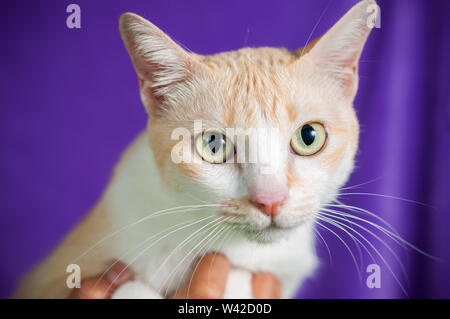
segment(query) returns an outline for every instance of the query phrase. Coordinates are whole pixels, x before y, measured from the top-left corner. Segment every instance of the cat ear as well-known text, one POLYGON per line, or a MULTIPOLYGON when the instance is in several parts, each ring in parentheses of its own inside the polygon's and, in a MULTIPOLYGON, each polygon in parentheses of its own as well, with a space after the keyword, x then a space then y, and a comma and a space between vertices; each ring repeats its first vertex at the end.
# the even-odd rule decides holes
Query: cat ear
POLYGON ((358 84, 358 62, 365 43, 374 24, 374 20, 377 15, 378 6, 374 0, 365 0, 358 3, 352 8, 330 29, 322 36, 306 47, 304 52, 311 57, 317 67, 337 82, 342 90, 344 97, 353 99, 356 93, 358 84))
POLYGON ((126 13, 121 15, 119 22, 120 33, 131 58, 139 79, 141 93, 141 97, 148 113, 156 114, 161 110, 163 102, 165 98, 170 98, 174 84, 189 79, 200 65, 195 56, 190 54, 178 45, 168 36, 162 31, 154 25, 140 16, 130 13, 126 13))

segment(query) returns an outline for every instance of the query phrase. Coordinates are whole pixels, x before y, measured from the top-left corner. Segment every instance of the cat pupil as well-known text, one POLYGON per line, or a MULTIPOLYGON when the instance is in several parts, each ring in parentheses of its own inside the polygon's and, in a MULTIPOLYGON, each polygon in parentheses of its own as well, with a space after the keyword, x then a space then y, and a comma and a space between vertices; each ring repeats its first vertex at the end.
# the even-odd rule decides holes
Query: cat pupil
POLYGON ((214 154, 218 152, 220 149, 225 143, 224 139, 222 138, 217 138, 216 140, 216 135, 212 134, 212 136, 211 134, 207 143, 210 149, 214 154))
POLYGON ((312 126, 307 124, 308 125, 304 125, 301 131, 301 136, 303 141, 307 146, 311 145, 314 141, 316 136, 316 132, 312 126))

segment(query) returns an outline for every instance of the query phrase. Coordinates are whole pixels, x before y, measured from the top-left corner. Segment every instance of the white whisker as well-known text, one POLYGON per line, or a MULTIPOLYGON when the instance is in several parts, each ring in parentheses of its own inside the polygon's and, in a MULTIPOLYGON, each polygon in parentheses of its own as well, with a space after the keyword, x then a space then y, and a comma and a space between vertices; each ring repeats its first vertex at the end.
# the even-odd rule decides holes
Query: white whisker
POLYGON ((327 211, 331 213, 339 214, 342 216, 350 217, 350 218, 358 220, 366 223, 381 231, 395 242, 402 246, 406 246, 427 257, 437 261, 441 261, 442 260, 438 258, 427 253, 406 240, 401 237, 395 233, 392 232, 385 228, 380 225, 374 223, 365 219, 347 213, 336 211, 337 210, 328 209, 327 211))
POLYGON ((94 289, 97 285, 106 274, 107 272, 113 268, 113 267, 127 256, 145 244, 150 240, 164 233, 165 232, 170 230, 190 223, 194 221, 198 220, 198 218, 194 218, 196 219, 191 219, 171 226, 147 238, 133 248, 129 250, 120 256, 110 265, 105 270, 99 277, 96 282, 94 286, 94 289))
MULTIPOLYGON (((228 227, 221 244, 219 249, 217 250, 220 251, 223 247, 223 246, 225 243, 233 233, 233 231, 235 228, 235 226, 231 224, 227 226, 228 227)), ((212 268, 212 264, 214 260, 216 255, 215 254, 210 264, 210 267, 208 273, 208 280, 210 277, 211 270, 212 268)))
POLYGON ((377 215, 365 209, 355 206, 348 205, 341 203, 343 202, 337 201, 341 204, 337 205, 331 204, 325 206, 326 209, 326 206, 338 208, 349 209, 350 211, 357 212, 365 213, 366 214, 373 217, 381 222, 391 229, 394 233, 398 234, 394 227, 384 219, 377 215))
MULTIPOLYGON (((352 238, 356 245, 358 245, 362 246, 369 256, 373 261, 375 264, 375 259, 363 242, 362 242, 355 236, 349 232, 336 221, 330 218, 328 218, 324 216, 322 216, 322 220, 326 221, 330 224, 345 232, 348 236, 352 238)), ((362 262, 363 264, 362 254, 360 255, 361 259, 361 267, 360 271, 362 271, 362 262)), ((362 281, 362 279, 360 276, 360 281, 362 281)), ((353 232, 357 233, 354 229, 353 232)))
POLYGON ((216 219, 213 221, 203 226, 199 229, 194 232, 187 237, 179 244, 174 248, 160 265, 154 273, 150 281, 153 281, 164 266, 177 250, 178 249, 179 249, 186 245, 193 237, 193 236, 197 234, 209 225, 214 222, 218 220, 216 219))
MULTIPOLYGON (((176 265, 173 269, 171 273, 165 280, 162 285, 160 289, 163 289, 169 279, 175 274, 176 270, 186 259, 188 257, 197 249, 199 245, 200 245, 208 239, 215 231, 218 227, 220 227, 224 219, 228 219, 221 216, 204 226, 211 225, 209 224, 214 223, 204 232, 209 231, 209 234, 207 235, 194 246, 176 265)), ((197 233, 202 229, 200 229, 195 232, 197 233)), ((167 294, 167 287, 166 286, 166 290, 165 294, 167 294)))
POLYGON ((326 247, 328 253, 330 264, 332 264, 332 257, 331 252, 328 245, 325 240, 324 238, 317 229, 313 228, 314 232, 318 235, 321 240, 322 244, 323 242, 324 247, 326 247))
MULTIPOLYGON (((335 232, 329 228, 321 224, 320 222, 316 221, 315 222, 322 227, 330 232, 340 240, 349 252, 352 258, 358 273, 358 275, 361 281, 362 281, 362 276, 356 259, 353 253, 345 241, 335 232)), ((319 216, 317 216, 317 218, 323 221, 327 222, 328 221, 324 220, 319 216)))
MULTIPOLYGON (((223 229, 219 230, 219 231, 216 236, 212 237, 217 239, 219 235, 219 234, 224 233, 228 228, 229 227, 233 228, 232 227, 231 225, 226 225, 223 229)), ((190 289, 192 282, 193 276, 191 276, 189 280, 189 282, 187 290, 187 296, 189 296, 190 289)), ((192 273, 193 274, 195 273, 198 267, 199 263, 200 262, 197 262, 192 273)), ((212 242, 210 246, 215 243, 215 239, 214 242, 212 242)), ((205 247, 207 243, 203 246, 204 247, 205 247)), ((204 253, 206 250, 202 253, 204 254, 204 253)), ((208 275, 209 277, 209 273, 208 271, 208 275)), ((211 269, 210 267, 209 272, 211 269)), ((216 256, 212 257, 215 258, 215 257, 216 256)), ((233 217, 228 217, 231 218, 233 217)), ((191 263, 193 260, 192 258, 192 260, 191 263)), ((211 268, 211 265, 210 266, 211 268)))
MULTIPOLYGON (((375 238, 387 248, 392 254, 400 266, 405 277, 405 279, 408 279, 406 270, 403 264, 398 256, 392 248, 383 240, 377 235, 376 234, 365 227, 359 224, 347 219, 345 219, 345 221, 349 222, 349 223, 358 227, 364 230, 375 238)), ((331 218, 336 218, 344 221, 343 217, 339 217, 339 216, 343 216, 354 217, 354 216, 336 211, 330 210, 325 210, 328 212, 335 215, 332 215, 321 212, 324 214, 330 217, 331 218)), ((360 220, 365 221, 362 219, 357 219, 360 220)), ((377 225, 373 227, 379 226, 379 225, 373 224, 377 225)))
POLYGON ((144 221, 149 220, 153 218, 176 213, 193 211, 197 209, 208 207, 225 207, 229 205, 217 204, 209 204, 207 205, 189 205, 170 208, 155 212, 127 225, 124 226, 103 238, 90 247, 83 253, 76 258, 72 263, 75 263, 94 249, 107 240, 111 238, 119 233, 139 224, 144 221))
POLYGON ((215 216, 208 216, 189 224, 174 230, 166 234, 141 251, 138 255, 133 258, 131 262, 129 262, 126 266, 116 277, 111 283, 108 289, 108 291, 115 282, 118 277, 135 262, 138 258, 152 247, 163 239, 176 232, 191 226, 199 223, 207 219, 212 218, 215 216))
MULTIPOLYGON (((220 235, 224 234, 229 229, 233 227, 229 225, 225 225, 222 229, 219 229, 215 235, 210 239, 210 242, 207 241, 199 250, 199 253, 195 254, 191 254, 193 255, 191 259, 189 260, 189 264, 192 264, 194 260, 200 256, 204 256, 206 253, 212 246, 220 237, 220 235)), ((193 274, 196 272, 200 259, 196 264, 193 270, 190 278, 187 292, 187 296, 189 296, 189 291, 193 274)), ((183 273, 179 281, 177 286, 176 291, 178 291, 181 281, 184 277, 187 270, 191 268, 187 267, 183 272, 183 273)), ((220 226, 224 225, 223 222, 220 226)), ((212 232, 212 234, 215 230, 215 228, 212 232)))
MULTIPOLYGON (((383 256, 370 241, 360 234, 358 233, 361 238, 371 247, 380 258, 386 266, 392 275, 395 280, 402 290, 407 297, 409 295, 401 282, 395 274, 395 272, 394 272, 389 264, 383 256)), ((351 229, 352 231, 356 231, 348 225, 341 223, 342 226, 351 229)))
POLYGON ((359 195, 372 196, 385 198, 398 200, 423 206, 430 208, 435 209, 434 207, 428 204, 420 202, 413 200, 408 199, 396 196, 382 194, 372 193, 340 193, 335 195, 340 196, 355 195, 359 195))
POLYGON ((383 176, 381 176, 376 178, 375 178, 366 182, 361 183, 350 186, 340 188, 341 191, 344 190, 352 189, 360 187, 377 181, 383 178, 383 176))
MULTIPOLYGON (((403 264, 398 256, 395 252, 387 243, 374 233, 365 227, 349 220, 348 219, 344 219, 341 217, 336 216, 328 214, 321 212, 321 214, 328 216, 336 222, 346 227, 346 226, 353 231, 362 238, 363 236, 353 228, 348 225, 335 220, 335 218, 342 220, 344 220, 364 230, 375 238, 387 248, 391 253, 394 257, 401 268, 401 269, 406 280, 408 281, 408 278, 406 270, 403 264)), ((333 213, 338 215, 340 215, 337 213, 333 213)), ((367 241, 366 237, 364 239, 367 241)))

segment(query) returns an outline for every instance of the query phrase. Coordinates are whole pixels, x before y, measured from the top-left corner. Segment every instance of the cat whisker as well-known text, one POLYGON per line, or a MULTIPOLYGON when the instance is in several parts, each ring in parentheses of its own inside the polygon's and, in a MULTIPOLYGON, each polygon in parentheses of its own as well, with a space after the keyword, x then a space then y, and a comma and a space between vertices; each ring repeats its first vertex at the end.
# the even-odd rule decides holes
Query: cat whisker
MULTIPOLYGON (((408 278, 406 270, 403 264, 398 256, 395 252, 387 243, 374 233, 365 227, 347 219, 340 217, 338 216, 341 216, 338 212, 334 212, 335 215, 328 214, 323 212, 320 213, 326 216, 327 216, 331 219, 332 219, 336 222, 344 226, 350 226, 348 225, 340 222, 335 219, 344 220, 355 226, 362 229, 378 240, 381 243, 389 250, 396 260, 397 262, 400 266, 404 276, 407 281, 409 279, 408 278)), ((351 227, 352 230, 359 235, 363 236, 353 228, 351 227)))
POLYGON ((343 227, 347 228, 352 231, 354 232, 362 238, 374 251, 380 258, 382 261, 386 266, 392 275, 395 280, 402 290, 407 297, 409 295, 401 282, 395 274, 391 267, 384 257, 372 243, 358 232, 353 229, 353 228, 346 224, 338 222, 339 221, 333 220, 337 223, 338 223, 343 227))
POLYGON ((391 195, 372 193, 362 193, 364 192, 359 193, 355 192, 356 193, 339 193, 334 195, 339 196, 358 195, 370 196, 379 197, 398 200, 410 203, 419 205, 433 209, 435 209, 435 207, 431 206, 431 205, 413 200, 391 195))
MULTIPOLYGON (((225 233, 225 232, 228 228, 232 228, 232 226, 228 225, 228 227, 224 227, 223 229, 219 230, 216 236, 214 236, 215 239, 211 242, 208 248, 210 248, 216 241, 219 238, 220 234, 225 233)), ((190 289, 192 282, 193 276, 191 276, 189 280, 189 282, 187 290, 187 296, 189 296, 190 289)), ((195 273, 198 267, 200 259, 196 264, 192 273, 195 273)), ((212 262, 211 260, 210 268, 208 272, 208 276, 209 276, 211 269, 212 262)), ((204 255, 206 251, 206 248, 205 250, 199 255, 204 255)), ((206 246, 205 244, 204 248, 206 246)), ((215 258, 215 257, 216 256, 212 257, 215 258)))
POLYGON ((437 257, 433 256, 427 253, 411 243, 404 239, 396 233, 390 231, 382 226, 367 220, 351 214, 337 211, 330 209, 324 209, 331 213, 337 214, 361 221, 370 225, 382 232, 395 242, 401 246, 405 247, 406 246, 427 257, 432 259, 436 261, 442 261, 437 257))
MULTIPOLYGON (((331 207, 335 209, 337 208, 346 209, 347 209, 352 212, 357 213, 366 214, 378 220, 392 230, 393 233, 400 237, 400 235, 396 230, 393 225, 392 225, 384 219, 370 211, 356 206, 347 205, 338 200, 335 201, 340 204, 338 205, 330 204, 325 206, 324 208, 328 208, 331 207)), ((345 218, 349 217, 355 219, 356 219, 356 216, 350 213, 345 218)), ((405 247, 407 246, 403 243, 397 242, 400 246, 405 247)))
POLYGON ((350 186, 340 188, 340 191, 344 190, 353 189, 370 184, 379 180, 383 178, 383 176, 379 176, 379 177, 372 179, 366 182, 361 183, 350 186))
MULTIPOLYGON (((205 232, 207 231, 210 233, 207 235, 188 252, 177 264, 173 269, 171 273, 161 285, 161 290, 165 286, 167 282, 175 273, 178 267, 197 249, 199 245, 206 241, 206 245, 209 237, 213 235, 216 230, 221 226, 222 221, 227 218, 222 217, 218 217, 212 222, 208 224, 215 223, 209 227, 205 232)), ((168 286, 166 288, 165 294, 167 294, 167 290, 168 286)), ((200 229, 195 232, 197 233, 202 229, 200 229)))
MULTIPOLYGON (((226 230, 230 228, 229 227, 225 226, 222 228, 218 227, 218 231, 217 232, 210 240, 205 242, 205 243, 198 251, 198 253, 191 253, 192 257, 190 259, 187 263, 187 264, 192 265, 195 259, 199 257, 200 256, 204 256, 206 253, 219 238, 222 233, 225 233, 226 230)), ((190 267, 186 267, 186 268, 181 275, 176 289, 174 291, 178 291, 182 281, 185 277, 186 272, 192 268, 190 267)), ((197 268, 200 258, 199 258, 193 271, 190 278, 192 279, 192 276, 195 272, 197 268)), ((211 234, 215 232, 217 228, 213 230, 212 229, 211 234)), ((170 287, 170 283, 166 289, 166 296, 168 287, 170 287)), ((186 256, 186 257, 190 255, 190 253, 189 252, 186 256)), ((223 225, 223 223, 222 222, 219 226, 223 225)), ((188 292, 189 294, 189 288, 188 290, 187 294, 188 292)))
MULTIPOLYGON (((145 248, 128 263, 126 265, 122 271, 118 274, 114 280, 112 280, 110 286, 108 287, 108 291, 111 287, 124 271, 130 267, 136 260, 152 247, 159 242, 165 238, 176 232, 191 226, 199 223, 210 218, 212 218, 215 216, 208 216, 197 220, 193 222, 178 228, 168 233, 161 237, 150 245, 145 248)), ((149 239, 145 240, 148 241, 149 239)))
POLYGON ((391 229, 394 233, 398 234, 394 227, 388 222, 384 219, 368 210, 355 206, 345 204, 338 200, 335 201, 339 204, 338 205, 334 204, 330 204, 321 206, 325 208, 330 207, 337 208, 348 209, 353 212, 358 213, 364 213, 378 220, 391 229))
MULTIPOLYGON (((162 290, 165 289, 164 295, 166 299, 169 294, 169 292, 170 286, 177 271, 178 266, 182 265, 180 264, 182 263, 177 263, 177 264, 172 270, 170 274, 166 276, 166 278, 162 284, 160 286, 159 291, 162 296, 162 290)), ((217 222, 200 232, 199 231, 195 232, 195 236, 191 238, 190 242, 198 239, 196 238, 200 238, 205 235, 204 234, 209 232, 209 234, 205 236, 208 237, 214 230, 213 228, 219 224, 220 224, 220 221, 214 220, 217 222), (210 230, 213 229, 213 231, 210 230)), ((182 274, 181 274, 179 282, 183 279, 185 273, 189 268, 190 267, 186 267, 182 274)), ((189 265, 196 256, 194 253, 193 256, 191 260, 187 263, 185 264, 189 265)), ((200 240, 200 243, 204 241, 206 237, 202 237, 204 238, 200 240)), ((174 291, 175 293, 178 289, 178 288, 174 291)))
POLYGON ((323 216, 319 213, 320 219, 330 224, 343 231, 353 242, 357 248, 358 249, 359 259, 359 267, 357 267, 359 280, 362 281, 362 278, 361 274, 363 261, 362 254, 360 246, 362 243, 354 236, 350 233, 344 228, 337 224, 332 220, 323 216))
MULTIPOLYGON (((334 204, 327 205, 334 208, 348 209, 352 212, 366 214, 378 220, 391 229, 393 233, 399 237, 400 237, 400 235, 393 226, 384 219, 373 213, 365 209, 359 207, 348 205, 345 204, 339 201, 336 201, 341 204, 339 205, 332 205, 334 204)), ((398 244, 406 249, 406 245, 400 241, 396 240, 398 244)), ((349 218, 357 219, 357 217, 350 213, 345 217, 351 217, 349 218)), ((396 241, 394 238, 389 238, 391 239, 395 241, 396 241)), ((365 222, 370 222, 367 220, 365 220, 365 222)), ((380 226, 382 225, 378 225, 376 226, 380 226)))
POLYGON ((219 215, 225 217, 234 217, 235 219, 244 218, 247 216, 245 213, 236 213, 232 212, 234 213, 226 212, 219 212, 219 215))
MULTIPOLYGON (((219 247, 218 252, 219 250, 220 252, 223 247, 223 246, 228 239, 229 239, 230 235, 234 234, 233 232, 234 228, 235 230, 234 225, 230 224, 228 227, 221 244, 220 245, 220 249, 219 247)), ((211 271, 213 262, 215 258, 216 255, 215 254, 212 260, 211 259, 210 267, 208 273, 208 278, 210 278, 211 271)))
POLYGON ((183 226, 198 220, 197 218, 195 219, 191 219, 171 226, 166 228, 155 234, 147 238, 133 248, 129 250, 116 259, 112 264, 108 266, 98 279, 94 286, 95 287, 97 285, 110 269, 112 269, 115 265, 126 257, 130 254, 138 249, 152 239, 172 229, 183 226))
MULTIPOLYGON (((187 237, 179 244, 173 249, 160 265, 154 273, 150 281, 153 281, 164 266, 177 250, 178 249, 184 247, 193 237, 196 234, 200 231, 201 231, 209 225, 210 224, 207 224, 203 226, 195 232, 191 234, 187 237)), ((222 220, 222 217, 219 217, 219 222, 221 218, 222 220)), ((214 220, 215 221, 218 219, 214 220)))
POLYGON ((320 238, 322 243, 323 243, 324 247, 326 247, 328 253, 330 264, 332 264, 332 257, 331 252, 327 243, 324 238, 317 229, 314 228, 313 230, 318 237, 320 238))
POLYGON ((170 208, 155 212, 140 219, 124 226, 115 231, 98 241, 90 247, 83 253, 76 258, 73 262, 75 263, 107 240, 124 231, 143 222, 157 217, 178 213, 183 213, 193 211, 204 208, 213 207, 227 207, 227 205, 221 204, 209 204, 207 205, 188 205, 170 208))
MULTIPOLYGON (((373 256, 370 251, 361 240, 350 233, 348 233, 345 230, 340 224, 343 224, 331 218, 328 218, 324 216, 321 217, 331 224, 347 233, 348 234, 349 236, 353 236, 356 242, 358 242, 358 245, 361 245, 367 253, 373 262, 375 262, 375 258, 373 256)), ((360 236, 362 236, 363 235, 353 229, 351 229, 354 233, 360 236)))
MULTIPOLYGON (((357 238, 346 232, 355 244, 356 248, 357 246, 359 256, 361 271, 362 271, 363 258, 361 249, 360 248, 360 244, 362 244, 357 238)), ((345 230, 344 231, 345 233, 345 230)))
POLYGON ((190 193, 186 193, 189 197, 199 202, 200 203, 207 204, 211 204, 207 202, 196 197, 190 193))
POLYGON ((360 266, 358 276, 359 279, 362 283, 362 278, 360 275, 361 271, 362 273, 363 266, 363 262, 362 253, 360 247, 361 245, 367 253, 371 258, 373 260, 375 260, 370 252, 363 242, 361 242, 358 238, 348 231, 338 223, 332 219, 322 216, 321 219, 329 224, 334 226, 339 229, 345 233, 352 239, 355 244, 355 246, 357 246, 360 253, 359 258, 360 256, 360 266))
MULTIPOLYGON (((325 226, 316 220, 315 223, 316 223, 323 228, 327 230, 339 239, 343 244, 349 252, 354 263, 359 276, 360 280, 362 280, 362 276, 355 257, 353 253, 345 241, 335 232, 326 226, 325 226)), ((317 218, 323 221, 327 222, 327 220, 324 220, 321 216, 317 216, 317 218)))
MULTIPOLYGON (((329 204, 323 207, 324 208, 326 209, 330 207, 337 208, 348 209, 351 211, 358 213, 364 213, 378 220, 384 224, 388 227, 398 236, 400 236, 393 226, 384 219, 373 213, 369 211, 355 206, 347 205, 343 203, 338 200, 335 201, 341 204, 337 205, 329 204)), ((350 217, 350 218, 355 216, 351 214, 346 216, 345 217, 345 218, 350 217)), ((399 243, 400 245, 404 247, 404 244, 399 243)))
MULTIPOLYGON (((211 248, 205 246, 209 243, 207 241, 202 247, 197 254, 192 254, 192 257, 184 264, 190 265, 192 264, 194 260, 200 256, 204 255, 208 248, 211 248)), ((186 267, 185 269, 179 277, 180 277, 176 289, 173 291, 175 292, 179 290, 181 283, 185 277, 186 272, 192 267, 186 267)), ((165 291, 165 295, 166 297, 169 293, 168 291, 171 286, 171 284, 173 280, 173 277, 167 285, 165 291)), ((222 231, 220 230, 219 229, 218 234, 222 231)), ((226 229, 225 227, 221 230, 226 229)), ((173 274, 175 271, 174 269, 173 274)), ((215 230, 211 231, 212 232, 215 230)), ((216 237, 218 236, 213 236, 216 237)))

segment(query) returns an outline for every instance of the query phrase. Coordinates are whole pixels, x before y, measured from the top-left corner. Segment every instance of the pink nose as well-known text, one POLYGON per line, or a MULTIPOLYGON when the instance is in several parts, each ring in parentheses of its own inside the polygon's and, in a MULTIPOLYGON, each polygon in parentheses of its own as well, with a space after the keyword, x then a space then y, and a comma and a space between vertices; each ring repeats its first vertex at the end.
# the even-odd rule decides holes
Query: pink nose
POLYGON ((277 215, 279 210, 279 206, 284 202, 287 196, 287 192, 280 192, 282 193, 272 194, 269 196, 260 196, 256 195, 252 200, 260 209, 263 213, 272 218, 276 216, 277 215))

